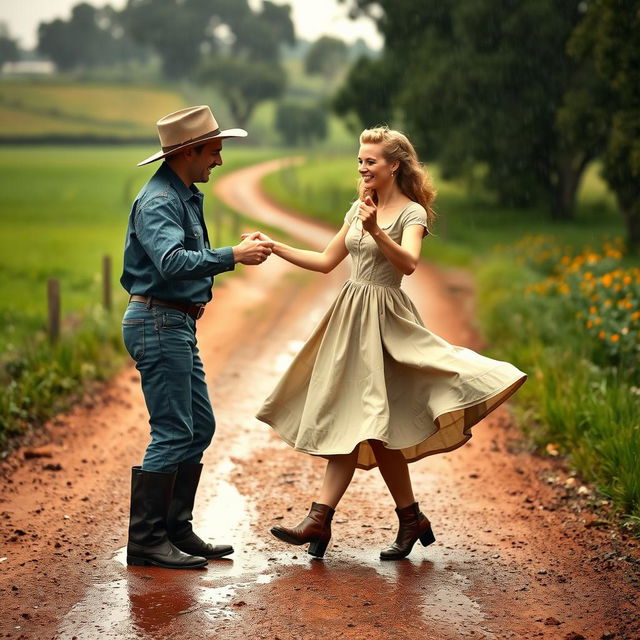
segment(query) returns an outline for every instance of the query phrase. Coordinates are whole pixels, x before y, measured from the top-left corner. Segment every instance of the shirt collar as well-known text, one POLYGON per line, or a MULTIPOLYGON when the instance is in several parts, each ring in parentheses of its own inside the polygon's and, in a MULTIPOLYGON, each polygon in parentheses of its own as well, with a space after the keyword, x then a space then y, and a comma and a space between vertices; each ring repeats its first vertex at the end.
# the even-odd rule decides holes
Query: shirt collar
POLYGON ((188 188, 181 179, 166 162, 163 162, 158 171, 162 176, 169 180, 169 181, 183 201, 187 201, 194 197, 202 200, 202 194, 198 188, 193 184, 188 188))

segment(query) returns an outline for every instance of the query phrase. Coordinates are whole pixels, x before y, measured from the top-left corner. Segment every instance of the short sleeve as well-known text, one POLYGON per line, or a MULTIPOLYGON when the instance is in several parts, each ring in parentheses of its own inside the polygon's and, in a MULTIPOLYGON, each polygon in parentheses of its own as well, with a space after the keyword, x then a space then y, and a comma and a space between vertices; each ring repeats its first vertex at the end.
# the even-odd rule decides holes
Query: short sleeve
POLYGON ((420 225, 424 227, 423 237, 427 236, 430 232, 428 228, 426 210, 419 203, 415 203, 410 207, 408 208, 404 215, 402 222, 403 231, 407 226, 420 225))
POLYGON ((357 198, 352 204, 350 208, 345 215, 344 220, 346 224, 350 225, 357 213, 357 209, 360 202, 357 198))

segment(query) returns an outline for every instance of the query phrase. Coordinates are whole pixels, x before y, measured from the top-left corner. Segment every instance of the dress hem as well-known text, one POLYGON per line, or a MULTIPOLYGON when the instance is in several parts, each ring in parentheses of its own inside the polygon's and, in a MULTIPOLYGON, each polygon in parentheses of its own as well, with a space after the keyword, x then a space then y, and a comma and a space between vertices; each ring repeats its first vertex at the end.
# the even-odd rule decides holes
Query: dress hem
MULTIPOLYGON (((415 462, 425 457, 454 450, 463 445, 471 439, 472 434, 469 430, 512 396, 524 383, 529 377, 525 373, 521 377, 498 390, 493 392, 483 398, 456 406, 441 412, 433 418, 434 425, 440 416, 459 410, 463 410, 489 400, 509 389, 509 393, 496 404, 475 418, 473 422, 463 428, 462 432, 466 437, 449 447, 439 449, 429 450, 415 457, 406 459, 407 463, 415 462)), ((349 454, 361 443, 371 439, 379 440, 379 438, 365 438, 356 442, 349 451, 324 452, 314 451, 296 447, 294 442, 283 436, 277 429, 273 421, 266 418, 257 417, 257 419, 269 425, 278 435, 282 440, 296 451, 319 457, 324 457, 349 454)), ((400 446, 388 447, 388 442, 381 440, 389 450, 400 450, 417 446, 438 432, 441 428, 437 428, 433 433, 417 442, 400 446)), ((356 468, 370 470, 378 466, 377 464, 370 465, 356 464, 356 468)))

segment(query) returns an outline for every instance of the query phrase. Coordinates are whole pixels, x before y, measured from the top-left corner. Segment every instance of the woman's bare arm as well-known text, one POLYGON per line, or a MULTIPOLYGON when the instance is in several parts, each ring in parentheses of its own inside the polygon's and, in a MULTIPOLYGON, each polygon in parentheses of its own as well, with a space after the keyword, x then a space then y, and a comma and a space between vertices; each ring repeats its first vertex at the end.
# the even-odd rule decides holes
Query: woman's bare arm
POLYGON ((381 251, 389 261, 405 275, 411 275, 417 266, 420 255, 424 231, 424 227, 420 225, 411 225, 404 229, 402 236, 401 244, 396 243, 391 237, 378 227, 371 234, 381 251))
POLYGON ((350 225, 344 223, 342 228, 336 234, 322 252, 299 249, 281 242, 274 241, 261 232, 255 232, 251 234, 243 234, 243 238, 247 236, 261 240, 273 242, 273 253, 293 264, 308 270, 327 273, 333 270, 348 254, 345 244, 345 238, 350 225))
POLYGON ((401 244, 397 243, 377 225, 377 208, 369 196, 358 205, 358 217, 361 221, 364 229, 371 234, 384 256, 398 269, 405 275, 410 275, 415 269, 418 263, 424 231, 424 227, 420 225, 410 225, 405 228, 402 235, 401 244))

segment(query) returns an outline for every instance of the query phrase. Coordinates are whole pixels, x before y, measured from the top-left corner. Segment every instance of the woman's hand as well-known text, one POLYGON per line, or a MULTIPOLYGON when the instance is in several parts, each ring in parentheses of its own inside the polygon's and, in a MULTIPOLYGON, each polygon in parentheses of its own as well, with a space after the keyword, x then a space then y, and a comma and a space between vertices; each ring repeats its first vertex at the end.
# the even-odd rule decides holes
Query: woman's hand
POLYGON ((363 229, 372 235, 378 230, 377 219, 377 208, 370 196, 366 196, 365 200, 358 205, 358 218, 361 220, 363 229))
POLYGON ((259 231, 257 231, 250 233, 244 233, 240 235, 243 240, 248 238, 252 240, 258 240, 264 242, 273 243, 273 240, 265 234, 259 231))

